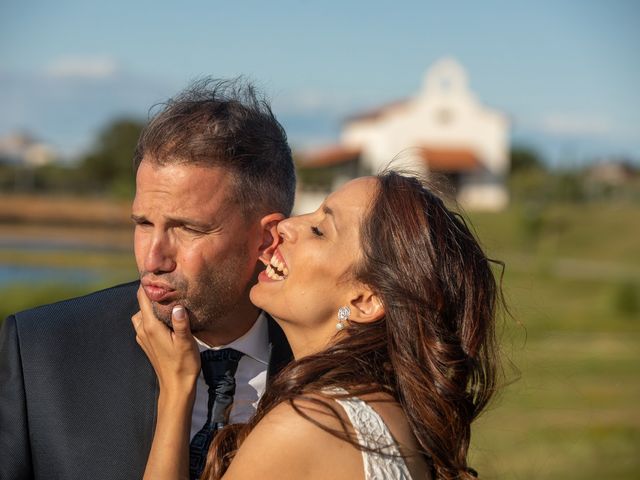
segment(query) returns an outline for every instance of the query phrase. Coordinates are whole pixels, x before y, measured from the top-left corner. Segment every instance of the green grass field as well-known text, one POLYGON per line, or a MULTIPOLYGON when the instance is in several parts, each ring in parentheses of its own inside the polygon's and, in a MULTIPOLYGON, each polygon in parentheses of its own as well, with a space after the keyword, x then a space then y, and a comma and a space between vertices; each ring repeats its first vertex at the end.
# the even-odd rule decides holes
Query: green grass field
POLYGON ((515 208, 500 215, 473 215, 472 220, 489 253, 507 263, 503 288, 514 317, 504 319, 504 354, 520 372, 506 364, 507 379, 514 381, 505 388, 490 410, 479 419, 474 429, 471 462, 485 478, 518 479, 640 479, 640 300, 640 227, 638 207, 633 205, 553 206, 535 214, 536 227, 532 229, 529 211, 515 208))
MULTIPOLYGON (((507 385, 488 411, 475 423, 470 464, 486 479, 640 479, 640 291, 640 206, 620 203, 616 204, 559 205, 538 209, 514 207, 500 214, 473 214, 471 219, 489 254, 506 262, 504 291, 513 316, 501 320, 507 385)), ((109 267, 111 274, 99 283, 73 287, 62 285, 38 287, 14 285, 2 293, 1 318, 15 310, 87 292, 118 281, 125 281, 135 276, 134 264, 126 253, 108 255, 91 253, 43 254, 20 257, 18 253, 6 252, 0 256, 0 262, 30 262, 70 267, 90 263, 98 268, 109 267)))

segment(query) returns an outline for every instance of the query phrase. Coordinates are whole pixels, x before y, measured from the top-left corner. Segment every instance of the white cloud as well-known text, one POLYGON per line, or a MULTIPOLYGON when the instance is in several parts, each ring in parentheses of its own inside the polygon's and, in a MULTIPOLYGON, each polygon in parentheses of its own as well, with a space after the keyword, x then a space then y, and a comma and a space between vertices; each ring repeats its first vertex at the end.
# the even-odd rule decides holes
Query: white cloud
POLYGON ((544 132, 548 133, 564 135, 602 135, 611 133, 614 127, 611 121, 607 118, 601 116, 589 115, 583 115, 572 113, 552 113, 542 118, 541 124, 541 128, 544 132))
POLYGON ((46 75, 56 78, 77 78, 100 79, 114 76, 119 71, 119 65, 113 58, 107 57, 62 57, 53 61, 46 67, 46 75))

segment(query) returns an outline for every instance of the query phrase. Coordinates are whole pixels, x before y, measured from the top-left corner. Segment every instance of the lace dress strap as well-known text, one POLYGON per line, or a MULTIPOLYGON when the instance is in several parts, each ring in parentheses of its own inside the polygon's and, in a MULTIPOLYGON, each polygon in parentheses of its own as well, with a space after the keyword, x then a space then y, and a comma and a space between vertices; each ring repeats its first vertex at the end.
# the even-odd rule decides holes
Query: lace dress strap
MULTIPOLYGON (((357 435, 360 444, 380 451, 380 453, 366 450, 362 450, 362 454, 364 466, 365 480, 385 480, 390 479, 411 480, 411 476, 404 459, 401 454, 398 446, 380 415, 369 405, 358 397, 335 398, 345 411, 357 435)), ((344 393, 346 392, 334 389, 335 392, 344 393)))

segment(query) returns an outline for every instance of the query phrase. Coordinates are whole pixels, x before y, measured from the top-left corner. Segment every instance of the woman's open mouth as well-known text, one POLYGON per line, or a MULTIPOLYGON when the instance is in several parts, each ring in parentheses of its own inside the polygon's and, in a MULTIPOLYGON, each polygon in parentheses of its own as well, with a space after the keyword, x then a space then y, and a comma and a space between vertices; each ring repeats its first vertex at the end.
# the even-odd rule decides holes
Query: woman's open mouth
POLYGON ((266 267, 265 272, 268 277, 272 280, 279 281, 286 279, 289 273, 289 269, 282 256, 280 252, 276 250, 271 258, 270 263, 266 267))

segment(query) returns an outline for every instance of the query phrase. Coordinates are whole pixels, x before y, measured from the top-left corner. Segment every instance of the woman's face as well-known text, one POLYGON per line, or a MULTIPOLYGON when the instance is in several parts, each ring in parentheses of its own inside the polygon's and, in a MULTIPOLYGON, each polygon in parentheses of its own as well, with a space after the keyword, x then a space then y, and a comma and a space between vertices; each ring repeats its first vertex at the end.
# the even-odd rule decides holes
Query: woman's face
POLYGON ((347 271, 361 259, 360 226, 377 189, 376 177, 363 177, 349 182, 326 198, 323 204, 313 213, 286 219, 277 226, 282 241, 275 250, 269 266, 259 276, 259 281, 252 289, 250 294, 252 302, 286 324, 290 324, 328 338, 335 333, 338 307, 349 304, 352 284, 347 271))

